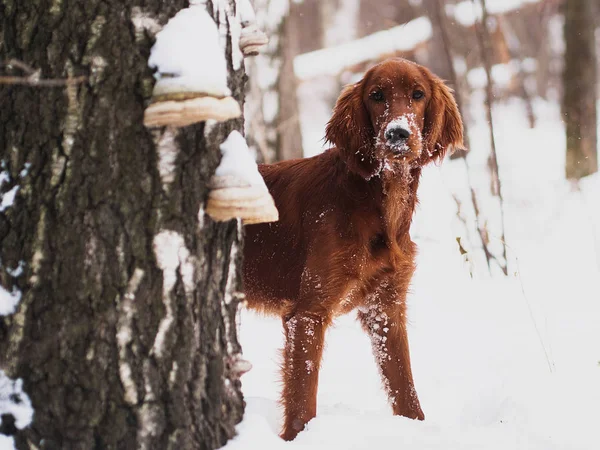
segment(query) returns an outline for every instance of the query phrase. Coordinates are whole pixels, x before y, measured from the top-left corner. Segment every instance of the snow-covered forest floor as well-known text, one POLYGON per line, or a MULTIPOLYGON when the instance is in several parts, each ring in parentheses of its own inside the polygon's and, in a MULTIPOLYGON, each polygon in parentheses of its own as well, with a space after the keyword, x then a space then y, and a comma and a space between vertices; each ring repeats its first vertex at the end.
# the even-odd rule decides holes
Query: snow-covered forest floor
MULTIPOLYGON (((420 191, 420 204, 411 232, 421 251, 409 299, 409 334, 415 382, 426 417, 423 423, 391 415, 371 353, 370 344, 352 314, 338 319, 329 333, 320 378, 317 418, 290 444, 277 438, 282 414, 277 402, 280 387, 278 374, 279 354, 283 335, 279 320, 242 312, 240 336, 246 358, 255 366, 242 380, 247 403, 246 416, 238 428, 239 436, 225 446, 225 450, 274 449, 362 449, 383 448, 459 450, 464 449, 590 450, 600 448, 600 219, 600 175, 591 176, 576 186, 564 180, 564 131, 557 102, 536 101, 537 127, 529 129, 522 102, 515 100, 495 105, 494 116, 502 184, 504 195, 510 276, 504 277, 493 262, 490 276, 478 243, 464 162, 447 160, 440 166, 426 169, 420 191), (458 218, 454 195, 459 199, 468 228, 458 218), (468 262, 458 251, 457 236, 467 251, 468 262)), ((469 171, 496 253, 500 241, 497 200, 490 195, 488 166, 489 140, 481 93, 471 99, 471 111, 469 171)), ((302 124, 315 136, 322 123, 302 124)))

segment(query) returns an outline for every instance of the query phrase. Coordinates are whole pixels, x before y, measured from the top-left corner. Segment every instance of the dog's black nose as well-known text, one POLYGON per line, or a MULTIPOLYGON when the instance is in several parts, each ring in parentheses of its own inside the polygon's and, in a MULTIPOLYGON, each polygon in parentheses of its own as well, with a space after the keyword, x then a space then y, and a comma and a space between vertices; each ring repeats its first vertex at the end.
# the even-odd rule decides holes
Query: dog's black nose
POLYGON ((411 134, 409 130, 401 126, 394 126, 396 127, 391 127, 386 130, 385 135, 386 140, 391 144, 397 144, 402 142, 408 140, 411 134))

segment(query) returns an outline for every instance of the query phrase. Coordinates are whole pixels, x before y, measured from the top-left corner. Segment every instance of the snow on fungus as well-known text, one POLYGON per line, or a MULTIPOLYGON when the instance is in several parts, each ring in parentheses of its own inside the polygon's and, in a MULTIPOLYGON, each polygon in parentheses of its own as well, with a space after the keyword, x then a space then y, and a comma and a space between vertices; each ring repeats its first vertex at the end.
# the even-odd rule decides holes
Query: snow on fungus
POLYGON ((145 110, 144 123, 147 127, 171 125, 176 126, 184 126, 210 119, 223 121, 241 116, 241 110, 238 103, 232 98, 227 83, 228 73, 224 50, 220 43, 217 25, 202 4, 193 4, 178 12, 157 35, 149 60, 149 66, 157 69, 155 85, 150 106, 145 110))
POLYGON ((254 9, 249 0, 239 0, 237 12, 242 29, 239 41, 239 47, 245 57, 258 55, 261 48, 268 44, 269 40, 267 36, 263 31, 259 29, 256 23, 256 17, 254 9))
POLYGON ((267 35, 254 24, 250 24, 243 27, 241 33, 239 44, 240 49, 245 57, 258 55, 261 49, 268 44, 269 40, 267 35))
POLYGON ((230 91, 227 86, 227 69, 224 51, 219 41, 219 33, 216 23, 203 6, 193 5, 178 12, 157 35, 149 60, 149 66, 158 70, 158 82, 154 93, 174 93, 185 92, 198 92, 219 97, 230 95, 230 91))
POLYGON ((211 188, 206 207, 206 213, 215 221, 226 221, 240 217, 246 224, 278 221, 278 212, 261 175, 258 171, 258 167, 243 137, 239 132, 234 130, 221 145, 222 159, 209 183, 211 188))
POLYGON ((262 177, 258 171, 258 167, 252 153, 248 147, 245 138, 237 131, 235 130, 230 133, 228 137, 220 146, 222 157, 221 161, 215 172, 216 177, 234 176, 243 180, 248 184, 267 190, 266 186, 262 177))
POLYGON ((237 12, 241 22, 242 26, 246 26, 248 24, 256 22, 256 15, 253 7, 250 0, 238 0, 237 5, 237 12))

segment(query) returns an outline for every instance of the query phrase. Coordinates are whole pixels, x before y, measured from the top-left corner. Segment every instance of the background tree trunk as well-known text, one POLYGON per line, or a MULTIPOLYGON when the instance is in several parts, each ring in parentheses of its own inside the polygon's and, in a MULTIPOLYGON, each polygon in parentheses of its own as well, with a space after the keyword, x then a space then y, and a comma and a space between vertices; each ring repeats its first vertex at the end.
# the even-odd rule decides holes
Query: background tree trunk
MULTIPOLYGON (((243 404, 235 362, 239 354, 235 323, 240 275, 240 226, 234 221, 218 225, 203 214, 202 205, 207 193, 207 182, 221 157, 218 147, 232 129, 242 129, 242 119, 209 127, 202 124, 181 129, 147 130, 142 123, 144 108, 150 97, 154 79, 147 62, 155 31, 188 2, 183 0, 74 0, 67 2, 0 0, 0 61, 16 58, 40 70, 43 78, 87 75, 88 81, 65 89, 0 85, 1 159, 8 178, 2 192, 19 185, 14 204, 0 211, 0 283, 8 290, 23 293, 16 314, 0 318, 0 366, 12 378, 22 378, 36 413, 31 426, 15 434, 17 448, 70 449, 213 449, 224 445, 242 416, 243 404)), ((208 2, 208 8, 223 30, 233 12, 234 1, 208 2)), ((244 68, 233 69, 229 42, 230 85, 237 100, 243 101, 244 68)))
POLYGON ((301 38, 301 31, 299 27, 299 5, 295 1, 290 0, 289 13, 282 23, 279 43, 281 62, 278 80, 279 104, 279 111, 277 125, 278 144, 276 148, 276 161, 303 157, 302 135, 300 126, 299 109, 297 94, 298 83, 294 71, 294 59, 299 53, 299 42, 301 38))
POLYGON ((591 0, 565 0, 565 13, 564 34, 565 42, 563 81, 563 114, 566 126, 566 178, 571 179, 578 179, 596 172, 598 168, 597 146, 596 101, 597 96, 596 77, 595 22, 591 0))
POLYGON ((469 136, 468 129, 468 122, 465 116, 467 112, 463 98, 463 93, 465 90, 466 81, 463 77, 459 78, 454 66, 454 59, 449 29, 452 25, 448 19, 447 15, 444 8, 444 2, 440 0, 424 0, 423 5, 424 10, 432 22, 432 50, 429 55, 429 60, 430 68, 439 76, 443 78, 454 90, 454 96, 463 120, 465 150, 455 150, 450 157, 452 159, 465 158, 470 148, 469 136))
POLYGON ((257 0, 253 2, 256 12, 258 25, 270 38, 269 44, 250 62, 248 70, 250 76, 247 114, 250 119, 247 128, 262 162, 271 162, 302 157, 303 153, 297 94, 297 84, 293 64, 295 56, 299 53, 298 44, 300 40, 298 24, 299 16, 297 3, 291 0, 257 0))

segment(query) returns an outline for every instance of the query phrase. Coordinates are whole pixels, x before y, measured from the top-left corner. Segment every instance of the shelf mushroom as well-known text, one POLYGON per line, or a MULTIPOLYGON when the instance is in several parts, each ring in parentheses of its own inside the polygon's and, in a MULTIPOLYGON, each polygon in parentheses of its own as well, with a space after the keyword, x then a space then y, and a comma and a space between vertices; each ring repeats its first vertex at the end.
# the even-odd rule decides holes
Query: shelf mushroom
POLYGON ((216 221, 226 221, 236 218, 241 218, 245 224, 273 222, 278 220, 278 211, 259 171, 253 156, 248 148, 245 140, 238 131, 232 131, 226 140, 221 145, 222 159, 208 185, 211 189, 205 210, 208 215, 216 221))
POLYGON ((224 121, 241 116, 240 105, 231 97, 231 93, 227 85, 227 66, 223 49, 219 41, 219 31, 214 21, 201 4, 194 4, 178 12, 157 35, 149 60, 149 66, 157 69, 156 77, 157 81, 154 87, 151 103, 146 110, 144 116, 144 123, 147 127, 171 125, 180 127, 207 120, 224 121))
POLYGON ((256 16, 253 8, 249 0, 240 0, 238 3, 238 12, 242 28, 239 43, 240 49, 245 57, 258 55, 261 48, 267 44, 268 44, 269 40, 267 36, 263 31, 259 29, 256 23, 256 16))

